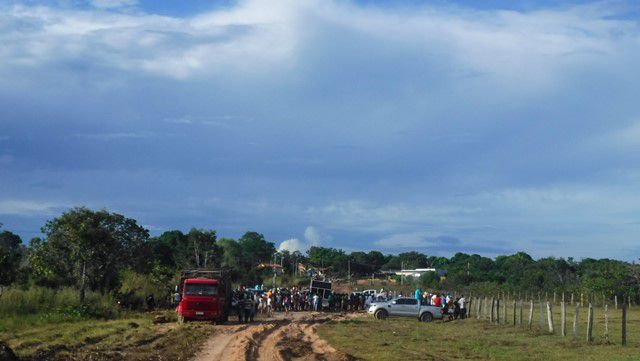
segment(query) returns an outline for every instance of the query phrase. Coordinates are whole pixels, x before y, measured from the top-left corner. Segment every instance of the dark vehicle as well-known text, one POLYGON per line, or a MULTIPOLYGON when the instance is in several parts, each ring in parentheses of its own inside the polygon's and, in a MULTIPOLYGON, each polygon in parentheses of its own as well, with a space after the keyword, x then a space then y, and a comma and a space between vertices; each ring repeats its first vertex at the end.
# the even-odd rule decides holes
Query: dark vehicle
POLYGON ((179 292, 181 296, 180 302, 176 309, 179 322, 191 320, 207 320, 219 323, 227 322, 231 306, 231 301, 232 295, 230 279, 226 270, 189 270, 182 273, 179 292))
POLYGON ((326 308, 329 307, 329 296, 332 291, 332 283, 327 281, 311 280, 310 289, 311 294, 316 294, 320 297, 321 303, 322 308, 326 308))

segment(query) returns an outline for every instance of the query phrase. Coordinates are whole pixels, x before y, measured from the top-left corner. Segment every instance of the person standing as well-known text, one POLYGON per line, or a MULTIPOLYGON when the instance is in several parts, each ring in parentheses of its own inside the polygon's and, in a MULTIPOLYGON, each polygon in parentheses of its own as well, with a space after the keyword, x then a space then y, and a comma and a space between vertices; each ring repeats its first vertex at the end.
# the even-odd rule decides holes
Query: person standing
POLYGON ((250 294, 246 291, 243 296, 243 303, 242 303, 244 315, 244 321, 245 323, 252 322, 253 320, 253 301, 250 294))
POLYGON ((462 319, 466 318, 466 310, 465 306, 466 300, 462 294, 458 301, 460 308, 460 318, 462 319))
POLYGON ((415 299, 419 301, 421 300, 422 296, 422 292, 420 288, 418 288, 420 287, 416 288, 415 293, 415 299))
POLYGON ((235 293, 234 291, 234 298, 233 302, 235 303, 236 312, 238 316, 238 322, 240 323, 244 323, 244 312, 242 295, 240 291, 236 291, 235 293))

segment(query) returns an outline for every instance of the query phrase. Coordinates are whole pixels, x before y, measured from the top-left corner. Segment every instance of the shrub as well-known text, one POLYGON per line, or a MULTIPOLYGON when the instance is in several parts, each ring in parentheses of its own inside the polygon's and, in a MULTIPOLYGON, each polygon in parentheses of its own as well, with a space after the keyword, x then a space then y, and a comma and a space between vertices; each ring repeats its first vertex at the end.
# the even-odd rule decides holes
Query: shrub
POLYGON ((117 304, 111 295, 102 295, 96 292, 87 292, 84 303, 80 302, 78 291, 71 288, 63 288, 56 290, 44 287, 34 286, 27 289, 23 289, 14 287, 5 289, 0 295, 0 317, 9 316, 39 315, 43 318, 64 319, 103 318, 116 318, 120 312, 117 304))

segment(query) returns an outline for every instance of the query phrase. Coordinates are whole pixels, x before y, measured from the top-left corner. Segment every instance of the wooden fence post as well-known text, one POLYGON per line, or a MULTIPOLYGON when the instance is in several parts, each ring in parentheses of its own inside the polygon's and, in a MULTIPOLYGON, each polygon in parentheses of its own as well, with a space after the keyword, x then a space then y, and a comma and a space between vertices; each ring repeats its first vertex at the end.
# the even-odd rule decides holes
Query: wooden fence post
POLYGON ((520 303, 519 308, 520 308, 519 323, 522 327, 523 321, 523 300, 521 299, 519 303, 520 303))
POLYGON ((617 295, 614 296, 614 300, 615 310, 619 309, 618 308, 618 300, 617 295))
POLYGON ((539 306, 540 324, 540 328, 543 329, 544 329, 544 308, 543 303, 544 302, 540 301, 539 306))
POLYGON ((515 327, 516 323, 517 307, 517 303, 515 299, 513 301, 513 324, 515 327))
POLYGON ((528 328, 531 329, 532 327, 533 310, 534 304, 532 299, 530 302, 529 316, 528 321, 528 328))
POLYGON ((563 300, 561 303, 561 335, 564 337, 566 337, 566 308, 565 303, 563 300))
POLYGON ((484 319, 487 320, 489 319, 490 311, 490 302, 488 298, 489 297, 485 297, 485 302, 484 306, 485 310, 484 319))
POLYGON ((622 307, 622 345, 626 347, 627 341, 627 307, 626 303, 623 302, 622 307))
POLYGON ((504 323, 506 324, 510 323, 508 321, 508 311, 507 313, 508 307, 508 299, 504 299, 503 302, 504 315, 503 320, 504 323))
POLYGON ((573 323, 573 334, 574 338, 577 338, 578 336, 578 328, 579 316, 580 304, 577 303, 575 307, 575 311, 573 323))
POLYGON ((593 312, 593 305, 589 302, 588 312, 587 337, 587 341, 589 342, 593 341, 593 337, 592 333, 593 329, 593 321, 594 317, 593 312))
POLYGON ((571 293, 571 306, 575 305, 574 304, 574 295, 575 294, 571 293))
POLYGON ((555 306, 556 302, 556 291, 554 291, 553 294, 553 303, 555 306))
POLYGON ((478 319, 478 321, 481 317, 482 301, 482 299, 479 299, 477 303, 476 310, 476 319, 478 319))
POLYGON ((494 321, 495 304, 495 300, 493 297, 491 300, 491 310, 490 319, 490 323, 493 323, 494 321))
POLYGON ((489 319, 489 301, 487 301, 487 297, 484 298, 484 302, 482 305, 483 309, 484 307, 483 318, 485 321, 489 319))
POLYGON ((496 323, 499 324, 500 324, 500 298, 497 298, 496 303, 496 323))
POLYGON ((546 303, 547 312, 547 316, 549 331, 552 334, 554 334, 554 327, 553 320, 552 307, 550 302, 548 300, 546 303))
POLYGON ((605 332, 604 330, 605 341, 606 343, 610 343, 609 331, 608 327, 609 315, 609 311, 608 304, 605 304, 605 332))
POLYGON ((580 304, 583 305, 584 303, 584 295, 582 292, 580 295, 580 304))

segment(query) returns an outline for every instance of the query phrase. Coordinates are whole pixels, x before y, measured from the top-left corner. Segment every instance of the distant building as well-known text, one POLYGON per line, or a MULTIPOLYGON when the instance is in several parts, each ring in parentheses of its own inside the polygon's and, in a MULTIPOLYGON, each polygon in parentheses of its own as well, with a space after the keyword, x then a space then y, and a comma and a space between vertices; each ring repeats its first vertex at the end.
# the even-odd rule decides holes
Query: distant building
POLYGON ((395 271, 388 271, 388 273, 395 274, 395 275, 408 277, 409 276, 417 278, 428 272, 433 272, 437 273, 440 277, 444 276, 446 273, 446 271, 441 269, 431 268, 417 268, 415 269, 407 269, 395 271))

